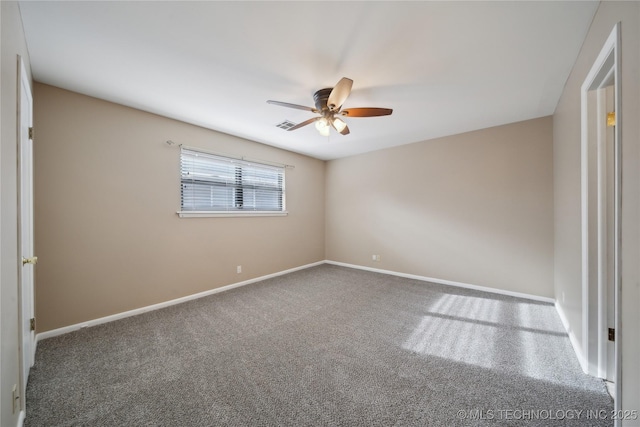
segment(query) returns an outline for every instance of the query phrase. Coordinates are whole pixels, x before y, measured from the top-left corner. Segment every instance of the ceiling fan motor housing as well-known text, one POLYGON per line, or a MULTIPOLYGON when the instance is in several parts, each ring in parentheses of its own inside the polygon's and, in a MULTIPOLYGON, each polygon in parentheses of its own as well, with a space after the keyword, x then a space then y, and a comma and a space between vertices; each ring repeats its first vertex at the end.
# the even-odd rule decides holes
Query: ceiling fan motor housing
POLYGON ((334 88, 325 88, 317 91, 314 95, 314 100, 316 109, 321 112, 327 110, 328 110, 327 101, 331 92, 334 88))

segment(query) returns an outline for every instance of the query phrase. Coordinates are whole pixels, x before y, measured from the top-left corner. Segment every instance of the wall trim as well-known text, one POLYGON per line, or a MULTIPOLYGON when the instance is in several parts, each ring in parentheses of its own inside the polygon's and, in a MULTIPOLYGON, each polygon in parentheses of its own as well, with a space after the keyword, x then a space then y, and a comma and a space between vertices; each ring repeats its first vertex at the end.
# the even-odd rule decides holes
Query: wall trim
POLYGON ((223 286, 202 292, 155 304, 99 318, 39 333, 36 336, 36 347, 39 340, 50 338, 69 333, 84 328, 91 327, 137 315, 193 300, 229 290, 282 275, 324 264, 324 260, 274 273, 223 286))
POLYGON ((346 263, 328 260, 324 261, 328 264, 363 270, 406 278, 429 282, 464 288, 469 289, 527 299, 549 303, 555 303, 555 299, 552 298, 517 292, 482 286, 447 280, 434 278, 399 272, 346 263))
MULTIPOLYGON (((19 415, 17 423, 17 427, 22 427, 24 423, 26 416, 25 410, 21 410, 19 414, 19 415)), ((25 398, 26 400, 26 397, 25 398)))
POLYGON ((565 329, 568 335, 575 354, 582 369, 584 373, 590 375, 588 371, 588 364, 583 352, 583 348, 580 344, 578 340, 576 335, 571 327, 569 322, 560 304, 556 300, 555 306, 556 310, 565 329))

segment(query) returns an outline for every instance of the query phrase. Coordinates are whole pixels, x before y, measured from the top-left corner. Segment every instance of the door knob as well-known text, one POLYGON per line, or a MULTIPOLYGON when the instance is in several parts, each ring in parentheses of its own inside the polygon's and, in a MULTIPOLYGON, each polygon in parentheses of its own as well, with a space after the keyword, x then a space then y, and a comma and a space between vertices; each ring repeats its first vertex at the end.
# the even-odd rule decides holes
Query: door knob
POLYGON ((34 256, 34 257, 27 258, 23 257, 22 260, 23 265, 30 264, 34 265, 37 264, 38 258, 34 256))

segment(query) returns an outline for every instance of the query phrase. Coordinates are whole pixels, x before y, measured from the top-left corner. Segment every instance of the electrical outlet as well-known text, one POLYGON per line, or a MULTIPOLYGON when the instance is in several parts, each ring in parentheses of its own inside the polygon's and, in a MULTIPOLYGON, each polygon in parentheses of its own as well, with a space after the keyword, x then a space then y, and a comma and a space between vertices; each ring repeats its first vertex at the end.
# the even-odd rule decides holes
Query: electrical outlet
POLYGON ((242 267, 243 266, 239 265, 237 267, 237 274, 243 273, 242 272, 242 267))
POLYGON ((376 255, 376 261, 378 261, 379 263, 380 259, 380 255, 376 255))
POLYGON ((372 261, 376 261, 376 255, 374 255, 376 254, 372 255, 372 261))

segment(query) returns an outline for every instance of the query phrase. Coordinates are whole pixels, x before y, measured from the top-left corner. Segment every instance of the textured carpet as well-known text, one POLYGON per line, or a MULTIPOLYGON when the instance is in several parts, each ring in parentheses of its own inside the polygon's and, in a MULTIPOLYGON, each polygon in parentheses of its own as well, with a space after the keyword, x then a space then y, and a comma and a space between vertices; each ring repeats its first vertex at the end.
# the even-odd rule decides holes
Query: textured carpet
POLYGON ((614 407, 602 381, 582 373, 553 305, 328 265, 322 265, 168 308, 40 341, 27 389, 27 426, 448 426, 547 425, 590 426, 613 425, 607 416, 614 407))

